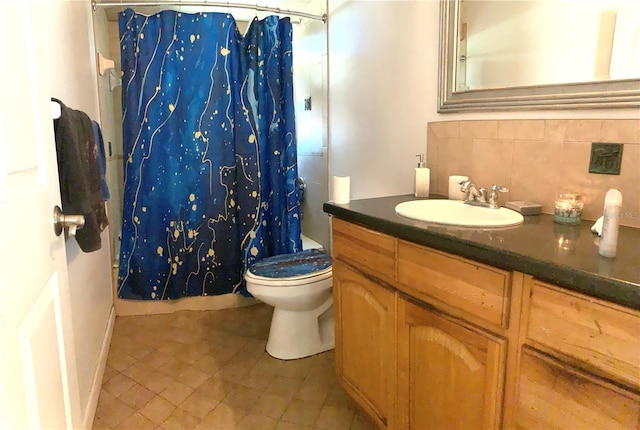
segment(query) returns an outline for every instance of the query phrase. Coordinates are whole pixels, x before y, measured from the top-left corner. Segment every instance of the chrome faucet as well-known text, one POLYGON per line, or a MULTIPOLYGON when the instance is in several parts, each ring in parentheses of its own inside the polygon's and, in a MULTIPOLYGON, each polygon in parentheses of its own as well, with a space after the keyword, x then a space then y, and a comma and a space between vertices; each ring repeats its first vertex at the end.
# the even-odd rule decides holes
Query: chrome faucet
POLYGON ((496 209, 500 208, 498 201, 498 192, 509 192, 508 188, 493 184, 491 188, 491 193, 488 193, 487 189, 482 187, 478 187, 470 180, 460 182, 460 190, 465 193, 464 203, 472 205, 496 209))
POLYGON ((487 203, 487 189, 480 187, 479 189, 475 184, 468 180, 460 182, 461 187, 461 191, 465 193, 464 203, 474 204, 474 202, 479 203, 487 203))

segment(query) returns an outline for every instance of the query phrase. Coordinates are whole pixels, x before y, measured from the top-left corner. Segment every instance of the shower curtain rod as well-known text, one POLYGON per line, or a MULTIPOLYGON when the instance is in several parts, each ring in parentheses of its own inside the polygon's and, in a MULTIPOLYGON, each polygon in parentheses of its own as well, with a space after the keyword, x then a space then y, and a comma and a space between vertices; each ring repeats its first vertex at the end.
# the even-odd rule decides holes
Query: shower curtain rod
POLYGON ((184 6, 207 7, 220 7, 231 8, 250 9, 258 11, 264 11, 287 15, 319 20, 326 24, 328 18, 327 14, 317 15, 304 12, 294 11, 272 7, 239 3, 219 2, 197 1, 167 1, 145 2, 98 2, 95 0, 92 1, 93 10, 96 11, 98 7, 110 7, 165 6, 184 6))

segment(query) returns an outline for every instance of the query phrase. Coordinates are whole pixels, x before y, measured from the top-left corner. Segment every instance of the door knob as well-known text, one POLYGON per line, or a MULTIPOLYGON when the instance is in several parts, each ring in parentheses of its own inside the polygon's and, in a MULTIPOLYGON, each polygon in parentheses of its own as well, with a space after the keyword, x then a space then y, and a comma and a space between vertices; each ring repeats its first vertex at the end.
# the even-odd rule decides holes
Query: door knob
POLYGON ((77 229, 82 228, 85 224, 85 219, 83 215, 65 215, 62 211, 60 207, 56 205, 53 210, 54 226, 54 231, 57 237, 61 234, 64 228, 68 228, 68 232, 69 236, 75 236, 77 229))

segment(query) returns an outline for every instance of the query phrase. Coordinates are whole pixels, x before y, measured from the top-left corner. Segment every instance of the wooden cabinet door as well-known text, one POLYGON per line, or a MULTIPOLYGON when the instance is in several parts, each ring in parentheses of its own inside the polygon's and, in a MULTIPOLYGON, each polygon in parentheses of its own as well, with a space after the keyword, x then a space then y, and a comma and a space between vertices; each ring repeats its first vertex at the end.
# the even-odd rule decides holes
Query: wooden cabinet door
POLYGON ((361 275, 338 260, 334 260, 333 273, 334 309, 336 317, 336 364, 338 376, 345 388, 360 405, 376 422, 381 427, 395 428, 390 421, 393 416, 393 408, 395 381, 395 294, 361 275))
POLYGON ((398 302, 398 422, 400 428, 417 430, 438 429, 491 429, 499 427, 504 379, 504 365, 506 341, 488 334, 478 329, 444 316, 426 308, 416 305, 401 298, 398 302))
POLYGON ((640 401, 637 395, 597 378, 576 370, 565 364, 525 347, 522 352, 518 381, 516 407, 513 428, 529 429, 636 429, 640 420, 640 401))

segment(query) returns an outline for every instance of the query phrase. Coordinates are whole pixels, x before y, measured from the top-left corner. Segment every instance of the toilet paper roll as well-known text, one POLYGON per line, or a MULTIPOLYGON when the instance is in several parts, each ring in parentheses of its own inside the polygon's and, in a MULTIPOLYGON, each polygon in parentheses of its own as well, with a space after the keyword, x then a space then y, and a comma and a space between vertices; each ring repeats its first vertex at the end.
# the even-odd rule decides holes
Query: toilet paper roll
POLYGON ((458 175, 449 176, 448 198, 452 200, 462 200, 464 197, 464 193, 460 189, 460 182, 469 180, 468 176, 458 175))
POLYGON ((350 176, 333 176, 333 202, 337 204, 348 204, 350 200, 350 176))

